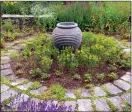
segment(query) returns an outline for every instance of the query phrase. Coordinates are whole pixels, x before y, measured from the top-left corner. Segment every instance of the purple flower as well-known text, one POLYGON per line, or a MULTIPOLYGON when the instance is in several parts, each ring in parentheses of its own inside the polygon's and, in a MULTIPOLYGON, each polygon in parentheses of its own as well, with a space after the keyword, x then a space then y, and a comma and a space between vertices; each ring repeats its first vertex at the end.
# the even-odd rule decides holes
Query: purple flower
POLYGON ((59 102, 54 100, 49 101, 45 101, 41 102, 43 101, 38 102, 38 103, 33 100, 30 100, 30 99, 26 101, 24 101, 24 97, 21 96, 21 93, 20 93, 16 95, 14 99, 10 101, 10 106, 12 111, 13 111, 15 106, 15 110, 20 111, 24 111, 28 112, 27 111, 31 112, 35 112, 40 111, 40 112, 49 111, 72 111, 72 107, 71 105, 69 106, 64 105, 66 104, 59 105, 59 102), (22 101, 20 100, 22 97, 22 101))

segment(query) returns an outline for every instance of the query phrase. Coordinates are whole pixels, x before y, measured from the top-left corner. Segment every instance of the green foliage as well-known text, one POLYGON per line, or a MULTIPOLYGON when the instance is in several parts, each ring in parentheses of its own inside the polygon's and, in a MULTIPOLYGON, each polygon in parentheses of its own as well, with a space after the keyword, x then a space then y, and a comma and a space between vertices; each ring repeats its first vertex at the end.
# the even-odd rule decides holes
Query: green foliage
POLYGON ((98 80, 99 78, 102 82, 103 80, 105 77, 105 76, 102 72, 102 74, 98 74, 97 76, 98 80))
POLYGON ((49 77, 47 73, 44 73, 41 75, 41 79, 46 80, 48 80, 49 77))
POLYGON ((125 105, 123 109, 124 112, 130 112, 131 108, 128 103, 129 102, 124 101, 124 105, 125 105))
POLYGON ((84 76, 86 80, 84 81, 87 82, 91 82, 92 81, 92 77, 91 74, 85 74, 84 76))
POLYGON ((61 77, 63 73, 59 70, 57 70, 56 69, 55 74, 60 77, 60 75, 61 77))
MULTIPOLYGON (((1 76, 1 83, 9 85, 10 83, 11 82, 7 79, 5 78, 7 77, 1 76)), ((2 74, 1 73, 1 75, 2 75, 2 74)), ((3 73, 3 75, 4 75, 4 74, 3 73)))
POLYGON ((62 86, 58 84, 55 84, 51 86, 51 90, 53 94, 54 95, 56 96, 53 96, 57 99, 62 100, 63 99, 66 92, 66 91, 62 86))
POLYGON ((108 77, 113 80, 116 79, 117 79, 117 74, 113 72, 109 74, 108 73, 108 77))
POLYGON ((7 31, 13 31, 13 25, 10 19, 9 19, 7 20, 6 20, 5 24, 2 25, 2 28, 7 31))
POLYGON ((10 57, 13 58, 19 57, 20 55, 20 54, 16 52, 12 52, 14 53, 11 53, 10 57))
POLYGON ((17 1, 19 2, 14 1, 10 2, 12 1, 5 1, 3 2, 1 8, 2 6, 2 12, 5 14, 31 14, 31 3, 33 2, 28 1, 24 2, 26 1, 20 1, 22 2, 17 1))
POLYGON ((44 68, 44 71, 47 71, 45 72, 49 71, 50 68, 53 60, 50 58, 46 56, 42 57, 42 64, 44 68))
POLYGON ((78 62, 75 56, 75 54, 73 54, 73 48, 71 47, 65 47, 65 49, 61 51, 61 54, 57 57, 59 64, 60 68, 67 67, 72 70, 75 70, 78 66, 78 62))
POLYGON ((121 60, 120 63, 120 68, 130 68, 131 67, 131 63, 130 59, 126 60, 121 60))
POLYGON ((40 83, 36 81, 34 82, 33 83, 28 89, 32 90, 36 90, 36 89, 40 88, 40 83))
POLYGON ((30 70, 29 74, 30 72, 30 77, 33 77, 31 78, 36 77, 41 77, 42 73, 43 74, 40 68, 36 68, 32 70, 30 70))
POLYGON ((81 76, 79 74, 75 74, 74 76, 73 74, 73 79, 77 80, 81 79, 81 76))

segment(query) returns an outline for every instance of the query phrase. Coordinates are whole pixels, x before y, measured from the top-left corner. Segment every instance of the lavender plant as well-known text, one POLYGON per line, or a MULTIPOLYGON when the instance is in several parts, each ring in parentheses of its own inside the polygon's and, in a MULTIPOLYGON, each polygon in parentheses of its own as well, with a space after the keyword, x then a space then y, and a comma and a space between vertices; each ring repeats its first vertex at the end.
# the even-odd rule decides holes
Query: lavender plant
MULTIPOLYGON (((10 105, 12 111, 14 111, 14 110, 19 112, 20 111, 32 112, 36 112, 41 111, 39 112, 52 111, 73 111, 72 108, 71 104, 70 106, 66 106, 65 104, 59 105, 59 104, 58 100, 57 102, 53 100, 52 99, 50 104, 48 101, 46 101, 38 102, 38 103, 34 101, 29 98, 28 100, 24 98, 21 93, 17 94, 13 100, 12 99, 11 97, 10 101, 9 105, 10 105)), ((8 111, 5 109, 3 110, 1 111, 8 111)), ((12 97, 12 95, 10 96, 12 97)))

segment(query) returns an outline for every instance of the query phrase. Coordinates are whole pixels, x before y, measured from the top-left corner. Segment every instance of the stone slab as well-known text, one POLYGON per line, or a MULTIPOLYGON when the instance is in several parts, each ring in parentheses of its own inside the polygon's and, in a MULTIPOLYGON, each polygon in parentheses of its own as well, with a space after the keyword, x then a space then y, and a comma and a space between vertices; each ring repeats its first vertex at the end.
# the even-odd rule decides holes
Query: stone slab
POLYGON ((1 57, 1 62, 2 64, 9 63, 11 61, 9 56, 3 56, 5 57, 1 57))
POLYGON ((118 96, 114 96, 116 97, 112 97, 108 99, 112 102, 113 106, 114 104, 118 109, 119 111, 123 111, 123 105, 124 107, 123 100, 118 96))
POLYGON ((92 104, 91 105, 91 100, 89 99, 78 99, 77 101, 78 107, 78 111, 93 111, 92 104))
POLYGON ((131 104, 131 97, 130 93, 128 93, 121 96, 121 98, 125 101, 127 101, 130 106, 131 104))
POLYGON ((81 97, 91 97, 91 93, 90 90, 86 89, 83 89, 81 95, 81 97))
POLYGON ((28 89, 33 83, 34 82, 29 82, 29 83, 17 86, 18 89, 24 90, 28 90, 28 89))
POLYGON ((126 72, 126 75, 132 75, 131 72, 126 72))
POLYGON ((94 91, 96 97, 101 96, 106 96, 106 94, 100 87, 96 87, 95 86, 94 91))
POLYGON ((11 68, 10 64, 6 63, 8 64, 5 64, 1 65, 1 70, 6 69, 10 69, 11 68))
POLYGON ((3 69, 5 70, 1 70, 1 75, 4 76, 13 74, 15 73, 11 70, 13 69, 3 69))
MULTIPOLYGON (((76 101, 65 101, 64 104, 65 106, 70 107, 71 105, 71 111, 75 111, 76 105, 76 101)), ((68 108, 65 110, 68 111, 68 108)))
POLYGON ((2 102, 6 99, 10 98, 12 94, 12 96, 13 96, 17 94, 17 92, 11 89, 10 89, 6 91, 1 94, 1 102, 2 102))
POLYGON ((67 90, 66 95, 65 93, 65 98, 71 98, 75 99, 76 97, 73 91, 71 90, 67 90))
POLYGON ((9 88, 9 86, 4 85, 6 84, 1 84, 1 92, 7 91, 9 88))
POLYGON ((128 90, 130 89, 130 84, 122 80, 117 80, 113 82, 115 85, 122 89, 127 91, 128 90))
POLYGON ((101 87, 106 87, 111 94, 114 95, 115 95, 122 92, 122 90, 121 90, 115 86, 111 83, 107 83, 105 84, 101 87))
POLYGON ((15 86, 23 82, 24 81, 25 81, 27 80, 23 78, 19 78, 11 82, 11 85, 14 86, 15 86))
POLYGON ((129 77, 131 76, 127 74, 123 76, 122 75, 121 79, 126 81, 129 82, 130 82, 131 77, 129 77))
POLYGON ((13 74, 12 74, 10 75, 5 76, 7 80, 13 81, 19 78, 13 74))
POLYGON ((96 110, 99 111, 109 111, 107 112, 111 111, 111 110, 107 103, 105 99, 95 99, 94 102, 96 106, 96 110))
POLYGON ((31 94, 41 95, 43 92, 47 90, 47 87, 45 86, 40 87, 39 89, 33 90, 30 91, 31 94))

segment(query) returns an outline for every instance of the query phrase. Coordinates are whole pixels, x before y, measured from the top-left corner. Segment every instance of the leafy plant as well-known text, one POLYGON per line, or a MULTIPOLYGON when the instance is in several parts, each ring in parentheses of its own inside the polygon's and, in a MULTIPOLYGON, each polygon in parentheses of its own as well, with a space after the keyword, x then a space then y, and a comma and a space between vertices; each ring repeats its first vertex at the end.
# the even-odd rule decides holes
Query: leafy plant
POLYGON ((86 80, 84 81, 87 82, 91 82, 92 81, 92 77, 91 74, 85 74, 84 76, 86 80))
POLYGON ((102 80, 106 77, 105 76, 102 72, 102 74, 98 74, 97 77, 98 79, 102 80))
POLYGON ((41 79, 46 80, 48 80, 49 77, 47 73, 44 73, 41 75, 41 79))
POLYGON ((40 87, 40 83, 36 81, 34 82, 33 83, 28 89, 33 90, 35 90, 39 88, 40 87))
POLYGON ((29 73, 32 78, 35 77, 41 77, 42 73, 43 74, 40 68, 36 68, 32 70, 31 69, 29 73))
POLYGON ((44 71, 47 71, 45 72, 49 71, 50 68, 53 60, 50 58, 46 56, 42 57, 42 64, 44 68, 44 71))
POLYGON ((56 70, 55 73, 57 76, 62 76, 63 73, 59 70, 56 70))
POLYGON ((116 79, 117 79, 117 74, 113 72, 109 74, 108 73, 108 77, 113 80, 116 79))
POLYGON ((73 79, 77 80, 81 79, 80 75, 79 74, 75 74, 74 76, 73 74, 73 79))
POLYGON ((66 91, 62 86, 58 84, 55 84, 51 86, 51 90, 53 94, 54 96, 55 94, 55 98, 61 100, 63 99, 66 92, 66 91))
POLYGON ((4 25, 2 25, 2 28, 6 30, 7 31, 13 31, 13 25, 11 21, 11 20, 8 19, 8 21, 7 19, 4 25))
POLYGON ((112 65, 114 64, 110 65, 109 66, 108 68, 110 72, 113 72, 117 70, 117 65, 116 64, 112 65))

